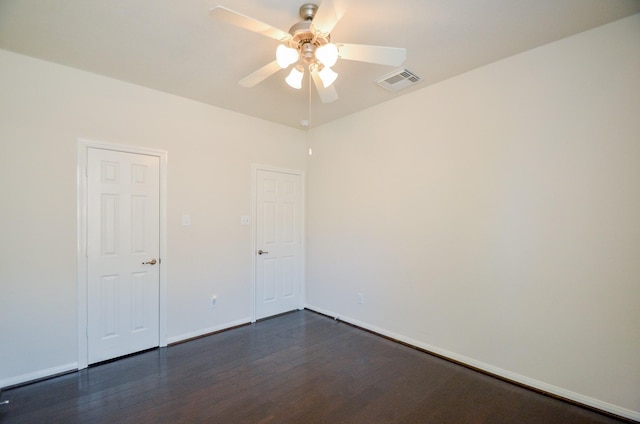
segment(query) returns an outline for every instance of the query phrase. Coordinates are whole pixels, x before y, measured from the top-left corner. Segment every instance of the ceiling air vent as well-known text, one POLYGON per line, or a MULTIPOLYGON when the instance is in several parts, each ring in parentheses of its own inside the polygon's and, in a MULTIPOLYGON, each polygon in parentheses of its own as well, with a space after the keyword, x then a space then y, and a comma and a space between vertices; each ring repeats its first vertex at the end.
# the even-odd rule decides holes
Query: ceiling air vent
POLYGON ((378 80, 377 84, 386 89, 390 91, 395 92, 415 84, 419 82, 422 79, 416 75, 412 72, 406 69, 398 69, 392 73, 385 76, 378 80))

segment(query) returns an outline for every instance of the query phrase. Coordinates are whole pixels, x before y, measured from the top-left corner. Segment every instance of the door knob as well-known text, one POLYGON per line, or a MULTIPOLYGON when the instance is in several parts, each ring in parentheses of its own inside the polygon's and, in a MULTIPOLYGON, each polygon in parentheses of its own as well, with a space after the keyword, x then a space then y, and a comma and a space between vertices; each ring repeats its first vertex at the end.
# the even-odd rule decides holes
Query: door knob
POLYGON ((264 251, 261 249, 256 252, 260 255, 266 254, 270 253, 268 251, 264 251))
POLYGON ((142 264, 144 264, 155 265, 157 262, 155 258, 147 262, 143 262, 142 264))

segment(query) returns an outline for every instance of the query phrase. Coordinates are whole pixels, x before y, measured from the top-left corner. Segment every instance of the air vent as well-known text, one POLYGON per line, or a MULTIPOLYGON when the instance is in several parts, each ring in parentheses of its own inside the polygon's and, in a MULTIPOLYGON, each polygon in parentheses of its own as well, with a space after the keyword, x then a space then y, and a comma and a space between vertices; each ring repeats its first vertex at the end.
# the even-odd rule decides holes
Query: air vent
POLYGON ((395 92, 408 87, 417 83, 422 79, 416 75, 412 72, 406 69, 399 69, 383 77, 377 81, 377 84, 386 89, 390 91, 395 92))

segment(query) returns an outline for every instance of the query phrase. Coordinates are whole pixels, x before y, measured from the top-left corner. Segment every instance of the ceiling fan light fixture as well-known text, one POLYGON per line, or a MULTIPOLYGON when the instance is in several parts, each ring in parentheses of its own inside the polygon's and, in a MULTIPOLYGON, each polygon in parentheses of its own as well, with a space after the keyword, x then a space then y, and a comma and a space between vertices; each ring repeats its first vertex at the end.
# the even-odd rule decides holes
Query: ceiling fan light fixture
POLYGON ((303 20, 294 24, 287 33, 257 20, 221 6, 217 6, 211 9, 210 14, 216 19, 276 40, 280 43, 275 52, 276 59, 239 81, 240 86, 251 88, 282 69, 292 68, 285 80, 288 85, 296 89, 302 89, 302 81, 307 70, 310 74, 309 87, 314 86, 322 103, 330 103, 339 99, 333 84, 339 75, 331 69, 338 59, 371 63, 390 66, 400 66, 406 59, 406 49, 402 48, 342 43, 338 45, 331 42, 331 31, 344 15, 347 0, 322 0, 322 9, 313 3, 305 3, 300 8, 300 15, 303 20))
POLYGON ((326 67, 331 67, 337 62, 338 56, 338 49, 336 45, 332 43, 327 43, 317 48, 315 54, 317 59, 326 67))
POLYGON ((287 68, 290 65, 298 60, 298 52, 296 49, 288 47, 281 43, 276 50, 276 60, 279 66, 283 69, 287 68))
POLYGON ((318 73, 318 75, 322 81, 324 88, 328 88, 330 86, 334 83, 338 76, 338 74, 327 66, 324 66, 318 73))
POLYGON ((289 74, 285 79, 285 80, 289 86, 295 89, 301 89, 302 85, 302 81, 304 74, 304 73, 295 67, 294 67, 289 74))

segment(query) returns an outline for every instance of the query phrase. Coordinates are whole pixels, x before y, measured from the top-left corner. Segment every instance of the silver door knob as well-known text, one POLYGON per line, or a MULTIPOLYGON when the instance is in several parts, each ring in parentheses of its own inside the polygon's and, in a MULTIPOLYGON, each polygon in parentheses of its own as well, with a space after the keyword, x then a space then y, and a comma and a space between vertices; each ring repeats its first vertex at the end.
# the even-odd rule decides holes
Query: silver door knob
POLYGON ((155 258, 147 262, 143 262, 142 264, 155 265, 157 262, 155 258))
POLYGON ((264 251, 261 249, 256 252, 260 255, 266 254, 270 253, 268 251, 264 251))

